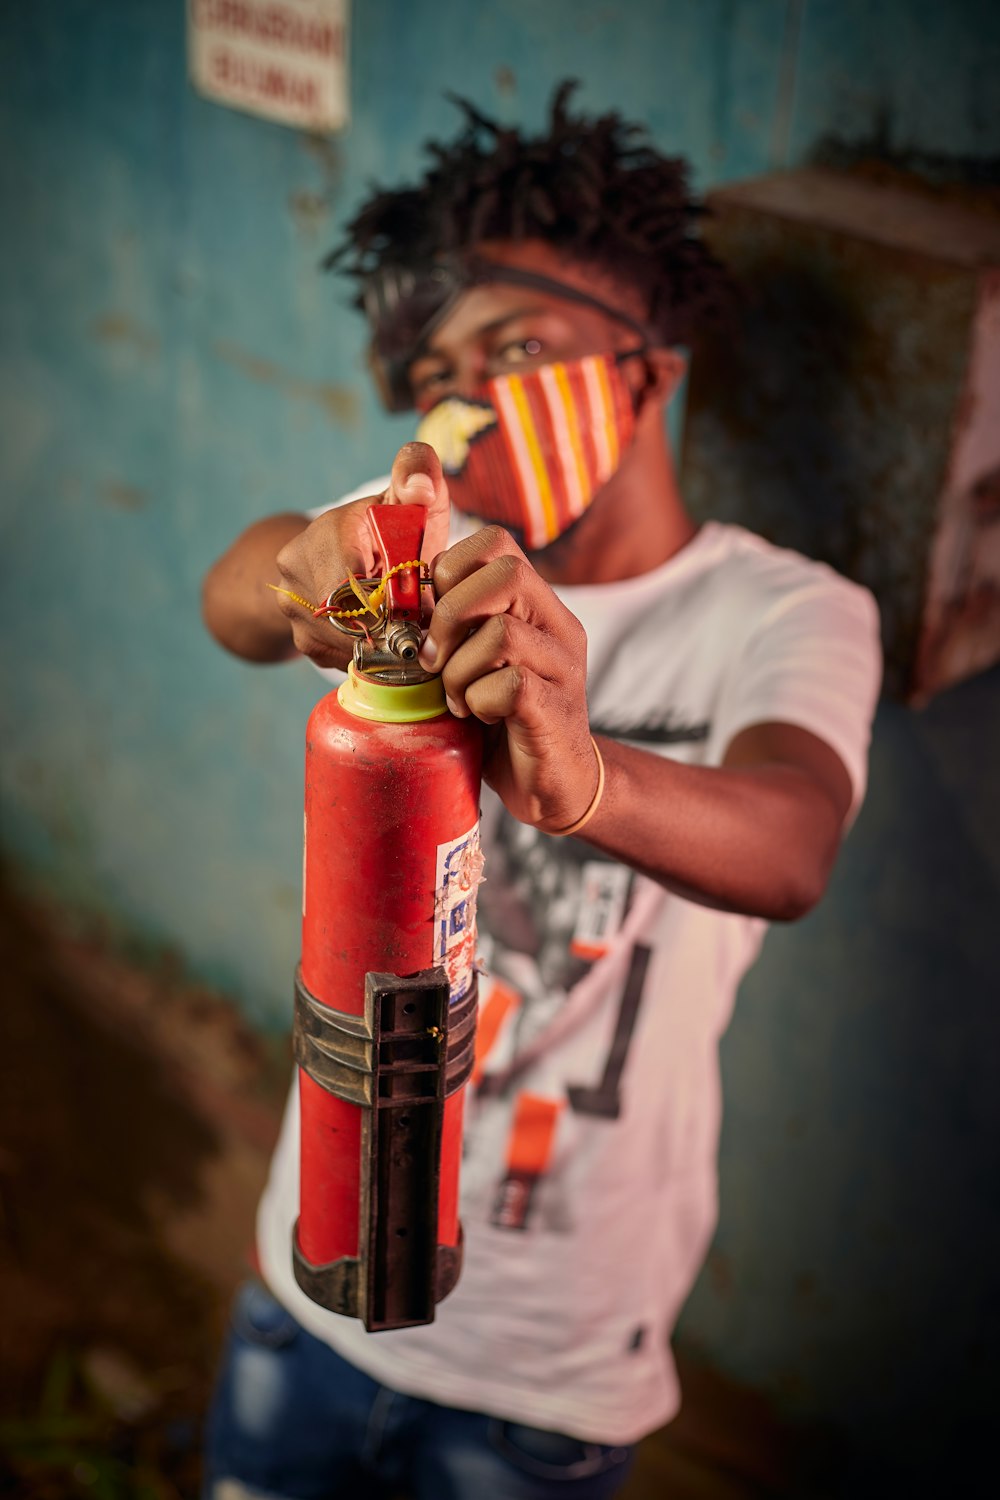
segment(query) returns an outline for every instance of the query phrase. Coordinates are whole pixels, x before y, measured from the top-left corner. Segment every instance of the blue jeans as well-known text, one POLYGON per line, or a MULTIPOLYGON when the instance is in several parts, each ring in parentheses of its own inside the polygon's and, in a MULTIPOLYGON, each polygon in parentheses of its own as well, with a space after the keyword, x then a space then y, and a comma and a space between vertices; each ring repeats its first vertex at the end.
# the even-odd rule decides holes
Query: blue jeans
POLYGON ((367 1377, 302 1328, 262 1285, 250 1282, 239 1290, 208 1424, 204 1500, 239 1500, 244 1497, 290 1500, 478 1500, 609 1500, 624 1480, 635 1450, 581 1442, 574 1438, 400 1394, 367 1377))

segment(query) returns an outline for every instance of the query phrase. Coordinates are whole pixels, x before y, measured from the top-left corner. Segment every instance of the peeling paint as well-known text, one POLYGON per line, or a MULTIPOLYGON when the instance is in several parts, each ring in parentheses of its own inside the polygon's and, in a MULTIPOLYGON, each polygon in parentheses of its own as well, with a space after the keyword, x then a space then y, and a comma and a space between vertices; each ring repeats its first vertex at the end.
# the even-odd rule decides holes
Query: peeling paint
POLYGON ((288 201, 289 210, 296 227, 308 238, 315 238, 331 218, 332 204, 324 194, 301 190, 290 193, 288 201))
POLYGON ((90 330, 93 337, 104 344, 129 346, 146 357, 153 358, 160 352, 160 340, 154 333, 143 327, 125 313, 110 311, 94 321, 90 330))
POLYGON ((293 375, 274 362, 256 355, 227 340, 215 340, 212 345, 212 351, 217 357, 257 382, 273 386, 293 400, 311 403, 319 407, 333 425, 349 428, 357 422, 359 411, 358 393, 352 387, 328 382, 310 382, 293 375))
POLYGON ((103 485, 99 491, 100 498, 107 503, 127 512, 137 512, 144 508, 148 499, 148 492, 141 487, 118 481, 109 481, 103 485))
POLYGON ((306 134, 301 137, 304 148, 319 164, 322 170, 327 191, 333 190, 339 182, 343 172, 342 155, 335 141, 326 136, 313 134, 306 134))
POLYGON ((307 242, 315 241, 332 222, 343 175, 343 164, 341 154, 335 142, 323 136, 307 134, 301 137, 303 147, 319 167, 321 181, 319 186, 293 190, 287 198, 289 211, 296 228, 307 242))

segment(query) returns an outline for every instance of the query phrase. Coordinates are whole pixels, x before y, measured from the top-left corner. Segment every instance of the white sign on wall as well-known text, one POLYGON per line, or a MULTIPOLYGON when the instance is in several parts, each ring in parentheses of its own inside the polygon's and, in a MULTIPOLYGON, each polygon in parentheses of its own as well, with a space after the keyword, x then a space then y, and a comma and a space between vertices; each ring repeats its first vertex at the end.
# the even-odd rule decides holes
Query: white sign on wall
POLYGON ((347 57, 349 0, 188 0, 188 53, 191 78, 198 91, 210 99, 289 125, 318 132, 342 128, 349 119, 347 57))

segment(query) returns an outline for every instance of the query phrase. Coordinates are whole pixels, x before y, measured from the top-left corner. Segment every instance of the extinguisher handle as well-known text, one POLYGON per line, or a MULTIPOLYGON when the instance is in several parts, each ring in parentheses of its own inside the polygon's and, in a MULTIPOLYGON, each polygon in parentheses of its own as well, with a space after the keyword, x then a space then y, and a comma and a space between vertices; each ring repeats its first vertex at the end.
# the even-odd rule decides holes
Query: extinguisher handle
MULTIPOLYGON (((384 575, 404 563, 419 561, 426 522, 426 507, 419 505, 379 504, 369 507, 367 518, 382 560, 384 575)), ((387 617, 395 620, 420 622, 420 583, 419 568, 404 568, 388 578, 386 594, 387 617)))

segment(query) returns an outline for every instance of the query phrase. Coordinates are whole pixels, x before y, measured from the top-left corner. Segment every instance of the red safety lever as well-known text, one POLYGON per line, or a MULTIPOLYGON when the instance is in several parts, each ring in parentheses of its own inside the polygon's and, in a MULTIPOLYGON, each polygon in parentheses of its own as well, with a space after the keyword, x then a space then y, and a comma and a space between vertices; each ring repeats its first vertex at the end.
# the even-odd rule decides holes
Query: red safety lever
POLYGON ((426 518, 426 507, 418 505, 378 504, 370 507, 367 514, 369 524, 382 558, 385 573, 408 562, 417 562, 419 566, 412 568, 403 567, 388 578, 386 593, 386 609, 389 619, 420 623, 420 577, 419 562, 426 518))

